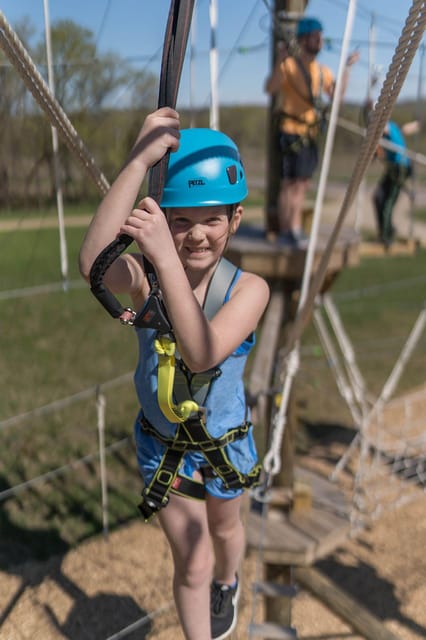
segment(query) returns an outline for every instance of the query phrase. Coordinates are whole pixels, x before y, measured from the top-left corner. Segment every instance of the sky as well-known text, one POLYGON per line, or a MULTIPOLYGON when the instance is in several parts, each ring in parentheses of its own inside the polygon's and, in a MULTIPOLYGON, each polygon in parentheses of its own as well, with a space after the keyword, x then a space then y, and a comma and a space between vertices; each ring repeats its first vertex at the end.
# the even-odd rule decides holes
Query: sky
MULTIPOLYGON (((35 39, 44 38, 44 7, 47 3, 51 23, 61 19, 70 19, 91 30, 94 34, 99 52, 113 51, 130 60, 135 67, 159 75, 162 45, 169 6, 169 0, 0 0, 0 9, 12 26, 25 16, 30 17, 35 29, 35 39)), ((271 10, 275 0, 217 0, 218 8, 217 36, 219 77, 218 98, 220 104, 268 104, 268 99, 263 90, 265 79, 270 70, 271 10)), ((398 40, 412 4, 411 0, 357 0, 350 49, 359 48, 360 60, 352 69, 346 95, 346 100, 360 103, 366 98, 370 64, 374 65, 378 80, 372 98, 377 98, 398 40), (375 48, 369 49, 369 34, 373 25, 375 48)), ((204 107, 210 105, 209 44, 209 0, 197 0, 191 39, 193 46, 192 65, 189 45, 187 52, 179 94, 178 105, 204 107)), ((319 18, 324 26, 325 45, 318 59, 337 73, 341 44, 348 12, 348 0, 309 0, 305 14, 319 18)), ((424 84, 424 38, 401 91, 400 98, 423 98, 424 84)))

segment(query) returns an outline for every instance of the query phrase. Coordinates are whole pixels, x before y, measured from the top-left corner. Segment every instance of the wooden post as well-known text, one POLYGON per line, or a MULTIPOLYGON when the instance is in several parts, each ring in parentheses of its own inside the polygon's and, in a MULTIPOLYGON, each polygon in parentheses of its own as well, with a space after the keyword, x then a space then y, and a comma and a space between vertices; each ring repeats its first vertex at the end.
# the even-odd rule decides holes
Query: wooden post
MULTIPOLYGON (((268 621, 279 625, 285 628, 291 628, 292 597, 274 597, 265 597, 265 616, 268 621)), ((287 566, 281 565, 266 564, 265 569, 265 577, 266 581, 281 586, 290 586, 292 582, 291 568, 287 566)))
MULTIPOLYGON (((270 100, 267 138, 267 184, 265 220, 266 231, 274 233, 278 231, 277 208, 277 202, 280 180, 280 153, 278 144, 279 110, 279 96, 272 96, 270 100)), ((275 0, 273 18, 271 45, 271 71, 274 67, 276 61, 277 43, 282 40, 289 41, 291 37, 297 17, 302 14, 309 0, 275 0)))

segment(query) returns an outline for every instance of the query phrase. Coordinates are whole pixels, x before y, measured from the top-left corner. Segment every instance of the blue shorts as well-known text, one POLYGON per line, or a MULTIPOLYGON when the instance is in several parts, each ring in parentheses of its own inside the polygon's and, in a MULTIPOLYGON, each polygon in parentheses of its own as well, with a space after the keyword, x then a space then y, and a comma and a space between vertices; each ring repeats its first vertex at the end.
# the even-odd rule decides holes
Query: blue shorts
MULTIPOLYGON (((149 486, 164 454, 166 446, 149 433, 142 429, 138 416, 134 429, 137 459, 138 464, 145 486, 149 486)), ((237 440, 225 446, 226 455, 233 466, 242 474, 248 474, 257 464, 258 458, 253 435, 253 427, 251 424, 246 437, 237 440)), ((192 479, 195 472, 209 466, 202 453, 198 451, 184 453, 178 475, 192 479)), ((243 493, 244 489, 230 489, 225 487, 221 479, 213 474, 212 476, 204 479, 205 490, 211 495, 218 498, 229 499, 235 498, 243 493)))
POLYGON ((280 148, 282 156, 281 178, 297 179, 300 178, 311 178, 318 164, 318 149, 315 140, 305 139, 297 135, 280 133, 280 148))

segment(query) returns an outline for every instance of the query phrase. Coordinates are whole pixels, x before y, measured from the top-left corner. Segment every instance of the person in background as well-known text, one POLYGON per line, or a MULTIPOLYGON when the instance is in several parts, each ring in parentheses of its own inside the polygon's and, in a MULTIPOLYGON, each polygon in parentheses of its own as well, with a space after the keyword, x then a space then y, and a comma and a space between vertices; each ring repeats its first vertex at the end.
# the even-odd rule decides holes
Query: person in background
MULTIPOLYGON (((185 640, 222 640, 231 633, 236 623, 239 588, 238 569, 244 550, 244 529, 240 514, 244 490, 257 481, 260 471, 243 381, 245 364, 256 339, 254 333, 269 299, 269 289, 266 281, 257 275, 233 267, 230 282, 225 283, 211 315, 204 312, 204 304, 209 301, 210 287, 219 268, 230 236, 237 231, 243 212, 241 202, 247 195, 245 172, 236 146, 226 134, 209 129, 180 129, 179 114, 166 106, 147 117, 127 161, 98 208, 84 239, 80 252, 80 272, 89 283, 92 265, 101 251, 120 234, 130 235, 137 244, 137 251, 120 255, 107 270, 103 281, 112 293, 129 294, 136 312, 145 309, 151 298, 144 257, 154 266, 172 335, 162 335, 153 326, 135 327, 139 346, 139 358, 135 374, 135 384, 140 406, 135 425, 135 435, 137 458, 144 484, 140 509, 145 520, 156 514, 170 545, 174 567, 173 592, 185 640), (161 207, 149 196, 135 205, 146 172, 171 150, 161 207), (182 399, 173 412, 159 392, 164 388, 164 361, 167 355, 173 355, 173 387, 164 395, 182 399)), ((128 322, 131 310, 125 310, 122 320, 128 322)))
POLYGON ((414 121, 407 123, 401 127, 392 120, 387 123, 383 133, 383 140, 391 145, 381 144, 376 151, 376 156, 384 162, 384 171, 373 193, 373 203, 375 212, 378 236, 379 241, 383 243, 385 249, 389 248, 394 240, 396 232, 393 222, 393 212, 400 193, 407 180, 413 174, 412 164, 406 153, 406 143, 404 134, 411 135, 419 130, 418 122, 414 121))
MULTIPOLYGON (((299 20, 296 30, 296 37, 299 50, 298 55, 290 55, 287 46, 283 43, 279 43, 275 67, 265 83, 265 90, 270 95, 278 95, 280 99, 280 110, 279 142, 281 159, 281 179, 277 207, 279 234, 279 242, 294 246, 303 246, 306 242, 307 238, 303 230, 303 211, 306 194, 312 176, 318 164, 318 139, 326 124, 326 114, 335 89, 335 82, 331 70, 317 61, 317 57, 323 46, 323 28, 320 21, 311 17, 304 17, 299 20)), ((355 52, 348 57, 342 88, 342 96, 346 89, 349 68, 358 60, 359 54, 355 52)))

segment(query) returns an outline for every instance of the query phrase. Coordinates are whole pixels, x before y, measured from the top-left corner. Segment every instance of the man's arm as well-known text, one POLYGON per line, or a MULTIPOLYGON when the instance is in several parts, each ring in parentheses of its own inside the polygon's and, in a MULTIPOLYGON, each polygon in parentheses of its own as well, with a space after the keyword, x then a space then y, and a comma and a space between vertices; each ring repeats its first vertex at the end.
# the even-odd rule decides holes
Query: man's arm
POLYGON ((276 60, 273 70, 270 76, 266 80, 264 89, 267 94, 271 95, 276 95, 280 91, 283 81, 283 76, 282 63, 289 55, 288 49, 287 45, 283 42, 279 42, 277 45, 277 49, 276 60))
MULTIPOLYGON (((350 67, 358 61, 360 56, 358 51, 355 50, 348 56, 343 74, 340 99, 344 99, 343 98, 346 92, 347 87, 350 73, 350 67)), ((335 83, 334 83, 331 90, 330 94, 330 98, 333 98, 335 89, 335 83)))

